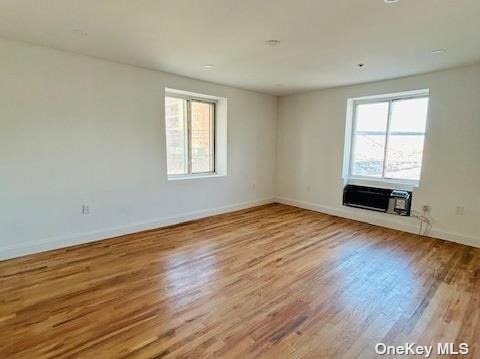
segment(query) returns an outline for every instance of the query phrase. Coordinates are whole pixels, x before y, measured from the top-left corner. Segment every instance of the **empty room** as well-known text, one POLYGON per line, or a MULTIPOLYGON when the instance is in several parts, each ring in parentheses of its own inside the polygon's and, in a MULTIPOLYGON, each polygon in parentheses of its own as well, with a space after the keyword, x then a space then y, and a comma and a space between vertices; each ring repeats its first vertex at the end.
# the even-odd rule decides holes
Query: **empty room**
POLYGON ((0 358, 57 358, 480 358, 480 1, 473 0, 0 0, 0 358))

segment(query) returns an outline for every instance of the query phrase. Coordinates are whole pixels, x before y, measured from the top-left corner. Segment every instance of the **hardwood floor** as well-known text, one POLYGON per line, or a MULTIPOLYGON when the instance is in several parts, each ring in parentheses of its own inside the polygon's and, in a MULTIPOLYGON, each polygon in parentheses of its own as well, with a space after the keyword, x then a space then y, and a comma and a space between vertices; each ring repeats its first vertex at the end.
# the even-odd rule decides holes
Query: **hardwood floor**
POLYGON ((261 357, 270 358, 375 358, 375 344, 399 345, 409 342, 426 345, 442 342, 468 343, 470 347, 468 358, 480 358, 480 249, 414 235, 278 204, 274 204, 190 222, 180 225, 0 262, 0 358, 150 358, 212 357, 237 358, 261 357))

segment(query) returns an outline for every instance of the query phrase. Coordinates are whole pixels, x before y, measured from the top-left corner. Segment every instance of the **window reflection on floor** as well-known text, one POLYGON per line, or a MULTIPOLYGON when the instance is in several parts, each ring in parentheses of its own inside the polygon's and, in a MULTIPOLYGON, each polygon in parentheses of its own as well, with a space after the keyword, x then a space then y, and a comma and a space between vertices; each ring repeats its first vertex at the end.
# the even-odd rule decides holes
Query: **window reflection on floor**
MULTIPOLYGON (((391 316, 397 316, 406 310, 411 311, 415 310, 414 306, 418 304, 415 294, 420 292, 422 287, 419 283, 417 275, 415 274, 411 256, 407 253, 402 255, 400 250, 392 251, 392 247, 384 248, 377 246, 373 246, 367 251, 362 251, 362 260, 365 265, 361 266, 356 262, 355 266, 349 269, 344 267, 333 280, 336 286, 341 285, 336 302, 338 312, 348 311, 352 316, 361 315, 370 311, 373 302, 376 312, 391 316)), ((339 262, 345 266, 345 262, 342 256, 338 256, 339 262)), ((341 250, 348 251, 348 247, 341 250)))
POLYGON ((200 246, 198 247, 185 249, 168 257, 165 262, 166 282, 167 289, 169 293, 170 304, 177 310, 192 303, 194 301, 204 295, 205 292, 211 290, 218 270, 217 259, 210 247, 200 246))

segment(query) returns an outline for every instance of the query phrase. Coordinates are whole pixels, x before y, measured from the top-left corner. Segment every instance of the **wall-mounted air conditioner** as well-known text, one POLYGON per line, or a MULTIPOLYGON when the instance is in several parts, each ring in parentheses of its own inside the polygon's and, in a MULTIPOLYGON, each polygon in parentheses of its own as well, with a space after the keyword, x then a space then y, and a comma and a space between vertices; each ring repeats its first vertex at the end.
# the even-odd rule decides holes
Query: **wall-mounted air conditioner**
POLYGON ((405 216, 409 216, 410 214, 412 196, 412 192, 408 191, 387 189, 353 185, 348 185, 344 188, 343 201, 343 205, 393 214, 405 216))

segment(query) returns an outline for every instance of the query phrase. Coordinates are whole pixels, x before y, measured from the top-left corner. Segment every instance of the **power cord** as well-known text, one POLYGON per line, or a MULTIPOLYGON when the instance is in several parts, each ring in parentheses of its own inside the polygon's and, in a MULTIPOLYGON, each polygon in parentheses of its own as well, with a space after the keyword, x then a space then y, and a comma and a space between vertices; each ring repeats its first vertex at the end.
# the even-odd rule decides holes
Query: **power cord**
POLYGON ((423 208, 421 213, 415 210, 411 210, 411 216, 418 219, 419 221, 419 230, 418 234, 423 236, 428 235, 432 227, 431 219, 428 214, 428 210, 424 208, 423 208))

